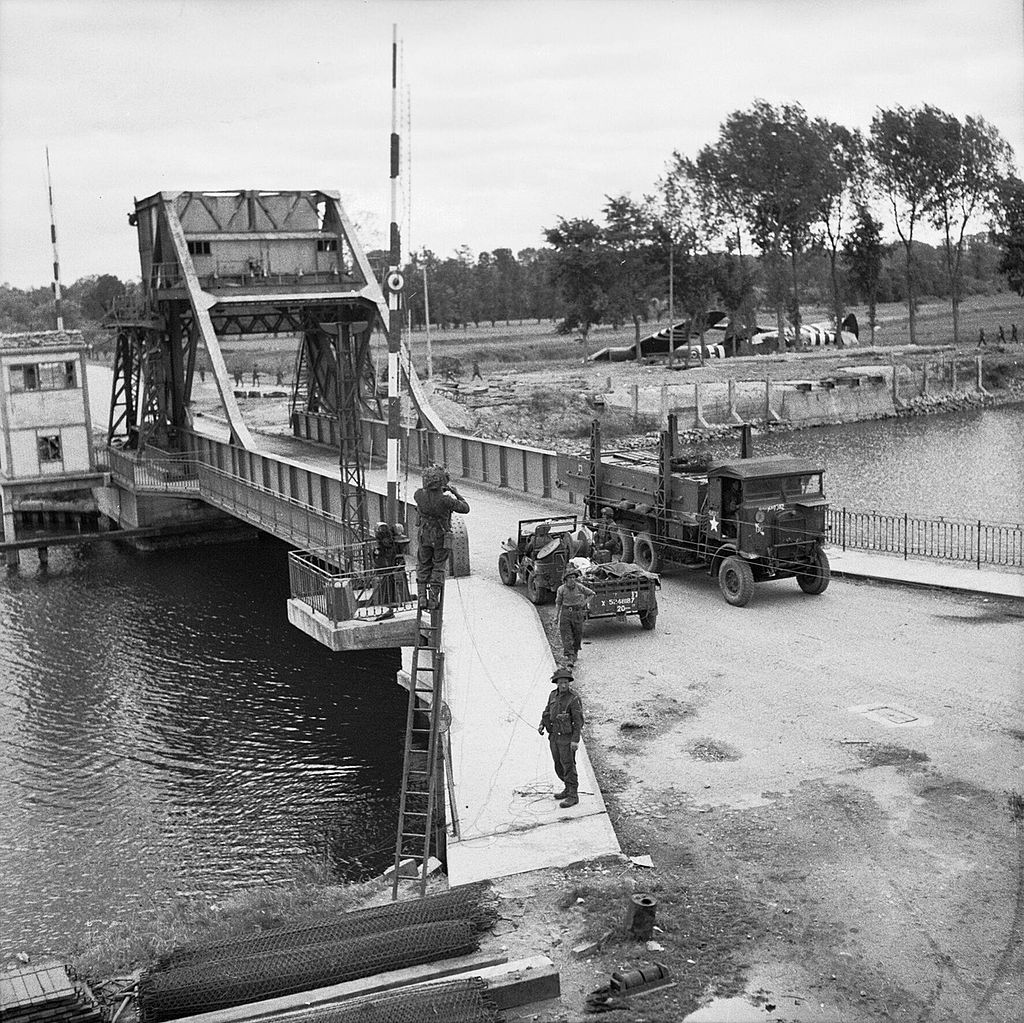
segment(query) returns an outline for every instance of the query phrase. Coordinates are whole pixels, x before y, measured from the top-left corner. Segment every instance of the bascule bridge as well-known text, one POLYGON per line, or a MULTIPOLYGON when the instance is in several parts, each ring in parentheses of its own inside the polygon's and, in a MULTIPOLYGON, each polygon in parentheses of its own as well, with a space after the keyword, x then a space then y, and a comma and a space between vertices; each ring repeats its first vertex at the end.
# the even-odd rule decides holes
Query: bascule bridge
POLYGON ((293 424, 308 415, 331 421, 330 438, 337 443, 342 486, 341 517, 364 536, 367 524, 360 453, 363 417, 381 418, 369 350, 372 330, 388 318, 384 296, 335 191, 165 191, 137 201, 129 219, 137 231, 144 300, 140 305, 115 311, 116 345, 108 444, 125 451, 190 451, 190 401, 199 358, 212 371, 234 447, 249 451, 258 448, 241 412, 222 349, 228 341, 235 350, 253 336, 284 335, 296 340, 295 369, 291 408, 293 424))

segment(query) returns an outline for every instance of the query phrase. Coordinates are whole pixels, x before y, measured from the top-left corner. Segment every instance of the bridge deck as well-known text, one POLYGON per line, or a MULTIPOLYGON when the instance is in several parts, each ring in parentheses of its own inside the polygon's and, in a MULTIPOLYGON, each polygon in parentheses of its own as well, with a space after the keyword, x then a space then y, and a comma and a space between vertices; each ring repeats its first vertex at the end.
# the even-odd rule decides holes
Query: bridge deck
MULTIPOLYGON (((580 804, 562 811, 552 797, 557 784, 546 739, 536 729, 551 689, 550 678, 556 664, 540 622, 522 587, 508 588, 501 583, 496 568, 501 541, 514 532, 519 519, 566 511, 564 504, 511 491, 457 483, 472 508, 467 519, 473 576, 447 582, 444 633, 446 698, 452 710, 451 745, 461 838, 448 840, 449 879, 455 885, 621 852, 584 745, 579 750, 580 804)), ((253 433, 260 453, 289 459, 336 479, 339 475, 336 451, 318 444, 278 434, 253 433)), ((386 472, 372 468, 366 472, 367 491, 386 494, 386 472)), ((419 483, 419 475, 401 479, 400 500, 410 500, 419 483)), ((202 433, 226 441, 227 433, 206 420, 202 433)))

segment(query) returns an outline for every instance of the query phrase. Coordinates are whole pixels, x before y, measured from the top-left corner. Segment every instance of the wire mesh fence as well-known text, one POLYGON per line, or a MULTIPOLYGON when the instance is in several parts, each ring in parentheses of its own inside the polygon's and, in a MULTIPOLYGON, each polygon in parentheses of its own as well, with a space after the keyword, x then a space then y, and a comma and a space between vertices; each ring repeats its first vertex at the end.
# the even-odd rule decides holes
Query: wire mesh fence
POLYGON ((452 888, 448 891, 424 898, 393 902, 350 912, 305 927, 280 929, 260 934, 210 943, 198 942, 180 947, 157 959, 148 972, 157 973, 195 964, 206 964, 285 950, 352 940, 368 935, 425 923, 452 920, 467 920, 476 932, 488 930, 497 918, 497 900, 486 881, 452 888))
POLYGON ((304 1011, 300 1014, 278 1017, 283 1023, 388 1023, 496 1023, 502 1018, 493 1000, 488 997, 486 983, 478 977, 446 981, 363 997, 346 1002, 304 1011))
POLYGON ((198 962, 160 972, 147 972, 140 978, 138 996, 141 1023, 153 1023, 346 982, 390 971, 468 954, 479 948, 474 926, 469 920, 442 920, 408 926, 354 938, 301 947, 292 947, 212 962, 198 962))

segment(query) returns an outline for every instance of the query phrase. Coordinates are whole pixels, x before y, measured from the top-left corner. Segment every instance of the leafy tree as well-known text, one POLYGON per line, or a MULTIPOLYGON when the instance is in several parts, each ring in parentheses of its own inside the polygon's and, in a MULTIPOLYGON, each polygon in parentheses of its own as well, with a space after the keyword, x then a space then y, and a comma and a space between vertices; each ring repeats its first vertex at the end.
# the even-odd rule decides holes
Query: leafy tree
POLYGON ((579 331, 584 341, 584 360, 587 356, 587 340, 592 327, 602 322, 607 310, 606 290, 607 268, 601 228, 590 219, 567 220, 560 217, 556 226, 544 230, 545 238, 554 249, 551 267, 551 278, 559 291, 565 306, 563 316, 557 327, 558 333, 565 334, 579 331))
POLYGON ((698 165, 714 179, 709 192, 721 202, 729 195, 767 264, 768 297, 774 306, 780 343, 785 344, 785 310, 788 294, 784 268, 785 252, 789 252, 793 274, 795 327, 799 328, 799 307, 797 275, 799 253, 809 240, 811 225, 816 222, 821 204, 821 168, 825 143, 799 104, 787 105, 777 109, 758 99, 750 110, 732 112, 721 127, 717 143, 698 157, 698 165))
POLYGON ((859 196, 865 176, 865 143, 859 133, 824 119, 814 121, 814 128, 823 142, 824 150, 819 171, 821 178, 818 214, 820 229, 817 240, 828 254, 833 315, 837 331, 844 317, 844 306, 839 271, 839 247, 846 228, 851 208, 859 196))
POLYGON ((658 273, 652 246, 653 218, 650 201, 636 202, 626 195, 608 198, 604 210, 606 221, 603 236, 609 268, 614 265, 614 272, 609 273, 606 285, 610 310, 613 315, 628 319, 633 323, 636 343, 640 341, 641 327, 658 273))
POLYGON ((874 166, 874 179, 889 204, 896 230, 905 252, 906 298, 908 309, 910 340, 912 344, 916 342, 916 305, 914 271, 914 229, 927 211, 934 195, 936 166, 931 153, 942 150, 945 115, 935 107, 927 106, 908 109, 899 106, 892 110, 878 110, 872 120, 868 147, 874 166))
POLYGON ((932 136, 937 142, 930 151, 933 168, 933 185, 926 206, 929 222, 943 233, 943 250, 953 317, 954 343, 959 343, 960 308, 963 286, 963 260, 967 225, 974 215, 995 210, 997 206, 999 187, 1009 171, 1013 151, 996 129, 980 117, 968 117, 962 123, 952 115, 936 111, 933 115, 938 124, 932 136))
POLYGON ((877 312, 878 296, 882 271, 882 259, 881 222, 874 218, 865 204, 857 207, 857 215, 844 247, 843 256, 851 281, 868 306, 868 317, 873 345, 877 324, 877 312))
POLYGON ((1024 296, 1024 181, 1012 173, 1001 182, 999 190, 999 203, 993 240, 1000 247, 1001 255, 998 270, 1006 279, 1010 287, 1019 295, 1024 296))

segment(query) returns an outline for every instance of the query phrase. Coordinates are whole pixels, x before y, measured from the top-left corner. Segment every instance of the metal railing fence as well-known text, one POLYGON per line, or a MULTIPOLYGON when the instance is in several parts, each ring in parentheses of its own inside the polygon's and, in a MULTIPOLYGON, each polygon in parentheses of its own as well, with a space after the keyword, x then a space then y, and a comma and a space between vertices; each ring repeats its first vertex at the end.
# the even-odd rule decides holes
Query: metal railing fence
POLYGON ((873 511, 867 512, 844 508, 830 509, 828 515, 828 529, 831 542, 844 550, 860 550, 899 555, 905 559, 918 557, 973 564, 979 569, 984 565, 1019 569, 1024 568, 1024 527, 1020 524, 986 523, 980 520, 969 521, 940 518, 935 519, 873 511))
POLYGON ((352 545, 355 538, 352 529, 347 522, 332 513, 216 467, 201 463, 197 465, 200 496, 209 503, 265 531, 303 547, 317 546, 342 547, 352 545))
POLYGON ((190 454, 162 453, 156 456, 104 447, 96 449, 96 463, 136 491, 168 493, 186 496, 199 496, 198 464, 190 454))
POLYGON ((300 601, 326 617, 335 625, 340 621, 356 620, 373 621, 415 608, 417 603, 412 571, 406 558, 401 564, 379 567, 375 563, 375 548, 372 542, 289 552, 290 597, 300 601))

